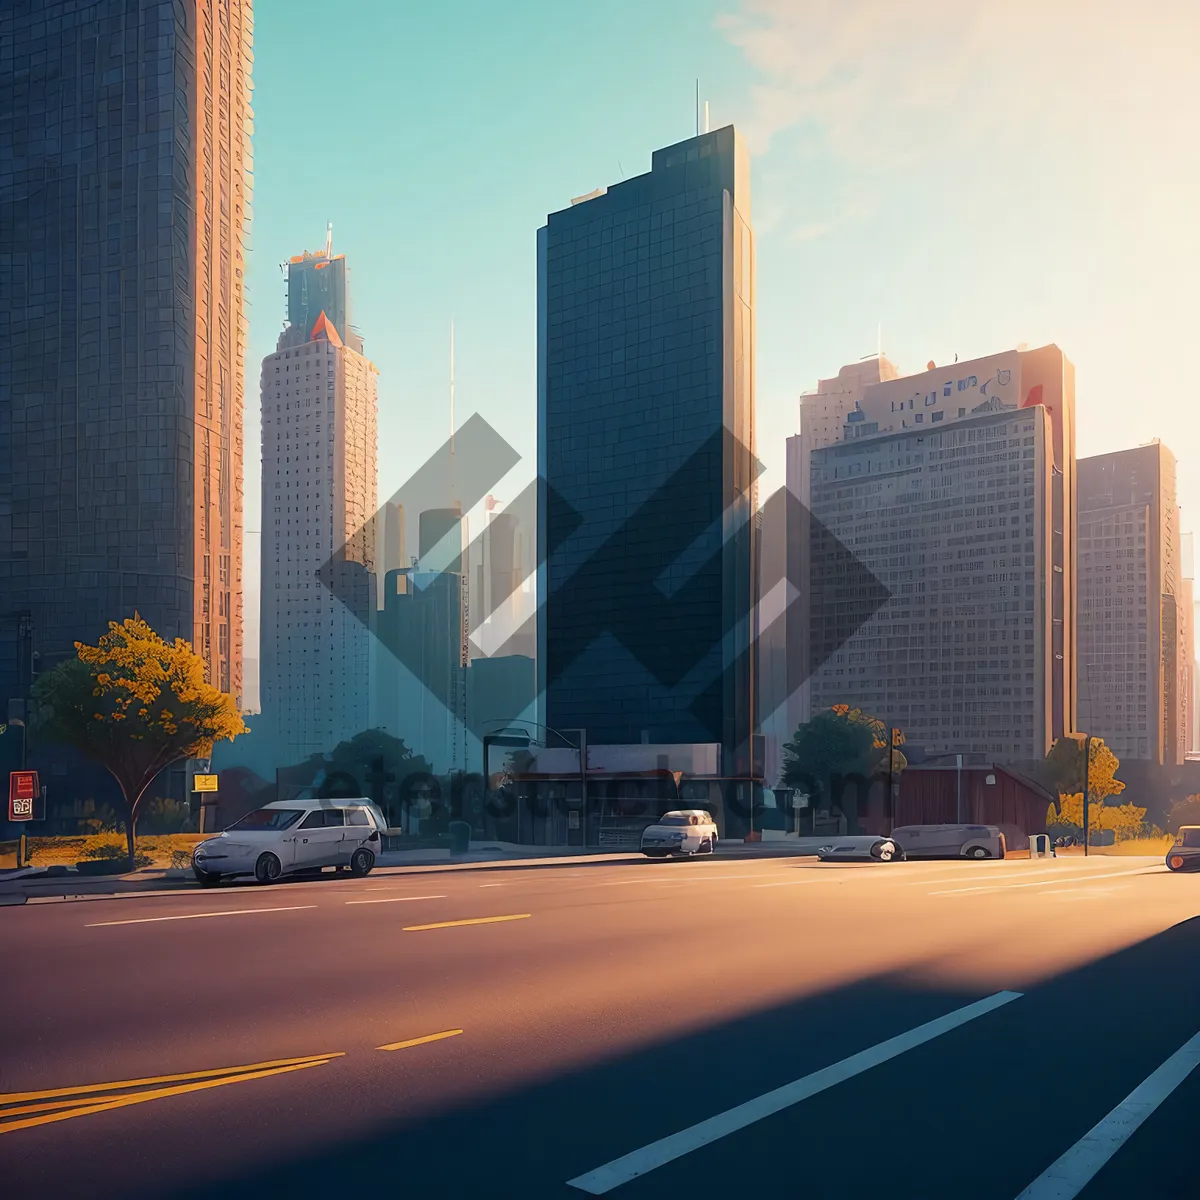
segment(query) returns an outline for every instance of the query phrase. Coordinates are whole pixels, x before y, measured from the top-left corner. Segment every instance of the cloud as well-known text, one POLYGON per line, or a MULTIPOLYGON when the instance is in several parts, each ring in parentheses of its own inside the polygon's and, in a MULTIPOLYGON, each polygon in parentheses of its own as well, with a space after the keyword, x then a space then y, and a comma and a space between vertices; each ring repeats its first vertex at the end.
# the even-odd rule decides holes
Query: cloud
POLYGON ((800 134, 844 160, 864 167, 893 165, 991 142, 1080 134, 1097 118, 1128 128, 1131 116, 1161 111, 1162 91, 1174 89, 1181 106, 1194 106, 1195 46, 1200 35, 1200 5, 1172 0, 1151 0, 1138 6, 1118 0, 1012 0, 744 0, 738 11, 717 18, 720 33, 741 51, 756 76, 748 119, 742 122, 752 151, 762 154, 785 133, 800 134))

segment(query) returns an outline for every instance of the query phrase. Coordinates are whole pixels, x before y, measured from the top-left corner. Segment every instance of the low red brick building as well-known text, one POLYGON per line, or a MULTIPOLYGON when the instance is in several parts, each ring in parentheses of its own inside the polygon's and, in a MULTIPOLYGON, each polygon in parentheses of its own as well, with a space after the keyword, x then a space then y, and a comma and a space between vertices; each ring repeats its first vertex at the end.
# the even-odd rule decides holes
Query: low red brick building
POLYGON ((886 812, 884 790, 872 795, 868 811, 861 820, 864 831, 871 833, 885 833, 900 825, 962 823, 996 825, 1004 831, 1009 849, 1027 849, 1029 834, 1045 832, 1047 808, 1056 798, 1036 782, 1001 765, 963 766, 960 773, 956 765, 933 765, 910 765, 900 775, 899 795, 894 819, 886 812))

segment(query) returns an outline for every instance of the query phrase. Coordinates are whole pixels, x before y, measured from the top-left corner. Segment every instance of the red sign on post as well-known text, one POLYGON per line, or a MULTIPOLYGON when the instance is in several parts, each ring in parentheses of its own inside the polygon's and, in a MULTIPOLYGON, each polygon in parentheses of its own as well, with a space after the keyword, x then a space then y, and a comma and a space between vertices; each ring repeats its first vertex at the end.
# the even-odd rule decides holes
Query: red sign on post
POLYGON ((41 797, 37 771, 15 771, 10 773, 9 802, 8 819, 13 822, 33 819, 35 798, 41 797))

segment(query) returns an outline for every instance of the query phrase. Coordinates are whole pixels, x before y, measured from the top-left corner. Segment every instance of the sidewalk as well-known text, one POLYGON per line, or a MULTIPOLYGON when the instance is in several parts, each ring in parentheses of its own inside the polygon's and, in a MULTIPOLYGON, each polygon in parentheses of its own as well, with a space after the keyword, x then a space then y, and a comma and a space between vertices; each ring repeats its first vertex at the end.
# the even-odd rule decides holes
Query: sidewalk
MULTIPOLYGON (((604 852, 581 848, 522 846, 509 843, 488 842, 477 844, 464 855, 452 855, 440 850, 383 851, 378 857, 373 877, 481 869, 514 869, 571 865, 642 862, 647 860, 638 852, 604 852)), ((117 876, 83 877, 72 871, 49 874, 28 868, 21 872, 11 871, 0 872, 0 906, 124 897, 201 890, 189 871, 185 873, 148 868, 117 876)), ((719 842, 715 857, 727 860, 811 856, 822 839, 789 839, 757 843, 719 842)))

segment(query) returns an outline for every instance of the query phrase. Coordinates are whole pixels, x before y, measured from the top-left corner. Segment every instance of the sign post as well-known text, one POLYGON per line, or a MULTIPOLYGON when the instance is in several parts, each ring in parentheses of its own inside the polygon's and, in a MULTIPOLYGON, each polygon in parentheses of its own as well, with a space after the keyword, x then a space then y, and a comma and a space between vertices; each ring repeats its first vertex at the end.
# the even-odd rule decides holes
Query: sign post
POLYGON ((37 771, 14 771, 10 773, 8 820, 12 822, 33 820, 35 799, 42 796, 37 771))
MULTIPOLYGON (((8 818, 10 822, 25 822, 33 819, 35 799, 42 795, 36 771, 21 770, 10 772, 8 818)), ((25 867, 26 849, 26 836, 23 830, 18 839, 17 864, 18 869, 25 867)))

